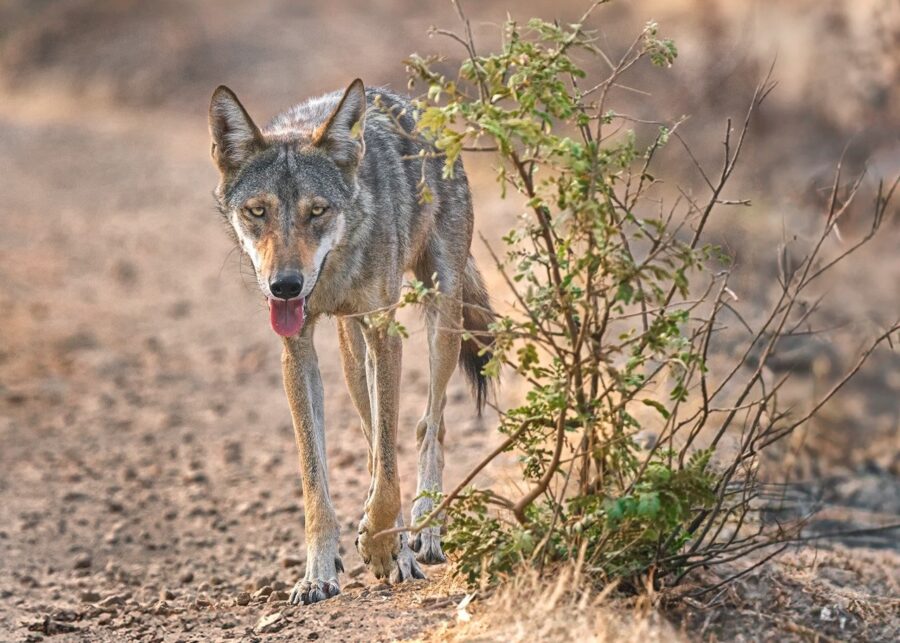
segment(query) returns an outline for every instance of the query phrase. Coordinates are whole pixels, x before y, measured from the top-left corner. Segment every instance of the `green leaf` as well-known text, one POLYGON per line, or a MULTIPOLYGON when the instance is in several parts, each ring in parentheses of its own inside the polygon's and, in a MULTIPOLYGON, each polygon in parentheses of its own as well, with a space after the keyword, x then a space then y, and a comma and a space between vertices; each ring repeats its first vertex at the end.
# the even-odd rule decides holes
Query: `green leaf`
POLYGON ((637 514, 642 517, 647 518, 654 518, 659 513, 660 507, 660 503, 659 494, 655 491, 640 495, 637 507, 637 514))
POLYGON ((669 410, 660 402, 656 400, 650 399, 643 399, 642 402, 645 405, 652 407, 658 411, 663 418, 668 420, 670 416, 669 410))

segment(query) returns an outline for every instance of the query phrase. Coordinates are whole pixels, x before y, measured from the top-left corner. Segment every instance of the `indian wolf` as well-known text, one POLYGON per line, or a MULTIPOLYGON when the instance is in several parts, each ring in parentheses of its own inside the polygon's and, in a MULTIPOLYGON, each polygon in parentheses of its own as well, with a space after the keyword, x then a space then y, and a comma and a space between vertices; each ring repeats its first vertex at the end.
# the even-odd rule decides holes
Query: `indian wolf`
POLYGON ((444 562, 439 525, 424 528, 410 542, 406 533, 376 534, 403 524, 396 444, 400 393, 401 339, 382 324, 365 324, 365 313, 391 310, 399 300, 405 271, 439 292, 425 308, 430 374, 427 406, 416 428, 418 459, 417 493, 411 512, 413 524, 433 510, 433 496, 420 494, 442 490, 445 390, 458 361, 468 375, 480 410, 490 383, 481 370, 490 357, 488 328, 494 317, 482 279, 470 252, 473 224, 472 200, 461 160, 456 162, 452 178, 442 178, 443 161, 416 131, 416 114, 410 102, 384 89, 366 89, 358 78, 345 90, 306 101, 275 117, 267 127, 259 130, 233 92, 222 85, 213 92, 209 113, 212 157, 221 177, 213 195, 239 247, 250 259, 269 309, 271 326, 283 340, 283 377, 298 446, 305 508, 306 572, 291 593, 290 602, 309 604, 339 594, 339 524, 330 500, 325 453, 324 394, 312 334, 321 316, 336 317, 344 374, 368 444, 368 464, 371 480, 356 543, 362 559, 375 577, 393 582, 425 577, 419 565, 444 562), (423 181, 432 198, 422 200, 423 181))

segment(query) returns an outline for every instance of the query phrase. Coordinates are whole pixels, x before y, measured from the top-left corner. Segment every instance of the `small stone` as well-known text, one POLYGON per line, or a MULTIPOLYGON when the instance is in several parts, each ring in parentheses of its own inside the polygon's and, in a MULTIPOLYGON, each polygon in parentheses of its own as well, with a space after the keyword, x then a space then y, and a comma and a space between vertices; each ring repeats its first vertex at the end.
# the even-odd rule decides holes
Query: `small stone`
POLYGON ((65 352, 71 352, 96 348, 98 345, 98 339, 90 332, 78 332, 66 338, 58 343, 58 347, 65 352))
POLYGON ((354 578, 360 576, 366 569, 364 565, 360 564, 350 569, 348 573, 348 577, 354 578))
POLYGON ((278 591, 282 591, 288 589, 288 584, 281 580, 277 580, 271 583, 273 590, 278 591))
POLYGON ((238 442, 230 441, 225 443, 224 448, 224 459, 227 464, 239 464, 242 459, 242 445, 238 442))
POLYGON ((362 581, 356 580, 352 580, 343 587, 344 591, 358 589, 362 588, 366 585, 362 581))
POLYGON ((81 554, 75 558, 73 566, 76 570, 84 569, 88 569, 92 566, 93 562, 92 558, 89 554, 81 554))
POLYGON ((267 603, 273 603, 288 600, 289 596, 288 592, 280 591, 276 590, 271 593, 268 598, 267 603))
POLYGON ((87 603, 96 603, 101 599, 101 595, 97 592, 92 590, 88 590, 81 593, 80 598, 81 601, 87 603))
POLYGON ((24 585, 28 587, 35 588, 40 587, 40 583, 32 575, 26 574, 19 577, 19 581, 24 585))
POLYGON ((183 584, 191 583, 194 579, 194 573, 191 571, 186 571, 180 576, 179 581, 183 584))
POLYGON ((168 310, 170 316, 176 319, 183 318, 189 315, 192 306, 188 300, 180 299, 171 305, 168 310))
POLYGON ((208 484, 209 480, 208 476, 204 472, 200 471, 194 471, 183 476, 183 481, 188 484, 199 484, 203 485, 208 484))
POLYGON ((286 624, 282 613, 279 612, 264 616, 259 620, 253 630, 258 633, 267 633, 276 632, 282 629, 286 624))
POLYGON ((124 521, 118 521, 113 524, 109 531, 105 534, 104 541, 108 544, 114 544, 119 543, 122 537, 122 533, 127 525, 124 521))
POLYGON ((194 606, 197 608, 207 608, 212 604, 209 598, 205 594, 199 593, 194 602, 194 606))
POLYGON ((113 275, 120 284, 124 286, 133 286, 137 281, 139 274, 137 266, 131 261, 124 259, 119 259, 113 267, 113 275))
POLYGON ((240 504, 236 507, 236 510, 239 515, 244 516, 254 512, 258 510, 262 505, 259 501, 247 501, 240 504))
POLYGON ((111 595, 99 602, 99 606, 103 607, 120 606, 125 604, 126 597, 122 595, 111 595))
POLYGON ((175 599, 177 595, 172 590, 165 588, 160 591, 160 600, 166 601, 175 599))
POLYGON ((55 609, 50 615, 52 619, 57 621, 72 622, 79 620, 80 616, 78 611, 67 609, 55 609))
POLYGON ((105 612, 99 615, 98 624, 102 625, 106 625, 112 620, 113 616, 110 612, 105 612))
POLYGON ((240 606, 245 606, 249 604, 251 600, 251 597, 249 593, 245 591, 238 593, 235 599, 236 604, 240 606))
MULTIPOLYGON (((68 623, 55 621, 46 615, 30 623, 24 623, 29 631, 36 632, 46 635, 54 635, 64 633, 70 633, 78 631, 77 627, 68 623)), ((29 637, 24 640, 43 640, 43 638, 35 638, 29 637)))
POLYGON ((304 559, 296 556, 286 556, 282 558, 281 563, 283 567, 288 568, 300 566, 304 564, 304 559))
POLYGON ((252 595, 253 600, 260 600, 268 597, 273 591, 272 586, 267 585, 255 591, 252 595))
POLYGON ((271 586, 275 581, 274 577, 268 576, 262 576, 255 581, 254 587, 258 590, 266 586, 271 586))

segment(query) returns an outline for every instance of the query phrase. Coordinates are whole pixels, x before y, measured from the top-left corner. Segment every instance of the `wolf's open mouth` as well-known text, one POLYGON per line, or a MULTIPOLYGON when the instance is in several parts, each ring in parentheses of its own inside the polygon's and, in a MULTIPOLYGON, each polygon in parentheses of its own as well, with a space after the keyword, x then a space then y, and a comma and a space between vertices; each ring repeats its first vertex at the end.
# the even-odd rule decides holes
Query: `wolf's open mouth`
POLYGON ((300 297, 294 299, 288 300, 269 298, 268 302, 270 310, 270 322, 273 329, 276 333, 283 337, 290 337, 299 333, 302 328, 304 321, 304 314, 305 298, 300 297))

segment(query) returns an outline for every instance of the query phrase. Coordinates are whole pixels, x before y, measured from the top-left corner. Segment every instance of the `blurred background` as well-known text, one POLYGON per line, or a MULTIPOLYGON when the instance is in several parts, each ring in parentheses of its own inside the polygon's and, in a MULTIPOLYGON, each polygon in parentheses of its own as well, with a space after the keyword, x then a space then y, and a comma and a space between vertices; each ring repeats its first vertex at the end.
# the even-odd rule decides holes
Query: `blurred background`
MULTIPOLYGON (((75 594, 132 580, 138 596, 151 598, 170 587, 176 602, 202 581, 213 598, 268 579, 292 584, 302 568, 301 498, 286 401, 280 387, 279 343, 267 326, 264 304, 214 209, 210 193, 218 179, 210 160, 206 115, 212 89, 228 84, 260 124, 303 98, 344 87, 354 78, 406 92, 405 56, 439 51, 458 61, 457 44, 428 34, 428 26, 459 27, 451 3, 402 0, 321 2, 6 0, 0 6, 0 552, 0 589, 18 597, 0 610, 5 625, 75 594)), ((720 163, 726 118, 741 122, 755 87, 773 64, 777 87, 753 121, 750 142, 725 198, 751 199, 752 207, 721 210, 710 235, 736 258, 735 288, 747 319, 757 319, 773 290, 778 244, 800 253, 825 216, 835 165, 844 154, 845 185, 865 171, 862 190, 828 251, 835 253, 865 232, 878 179, 893 180, 900 172, 900 4, 893 0, 650 0, 640 3, 614 2, 593 14, 599 45, 612 57, 619 56, 648 20, 656 20, 680 50, 672 70, 639 66, 627 83, 638 91, 613 92, 610 107, 638 118, 669 121, 688 116, 681 133, 708 168, 720 163)), ((872 525, 894 520, 900 511, 900 376, 897 354, 885 348, 774 465, 776 477, 790 468, 813 504, 824 500, 836 525, 872 525)), ((827 388, 830 376, 852 364, 866 337, 895 320, 900 309, 900 239, 896 202, 880 236, 828 280, 822 319, 835 333, 804 343, 791 398, 800 407, 827 388)), ((361 436, 343 384, 331 325, 323 324, 318 341, 328 401, 329 455, 349 568, 359 564, 351 542, 367 482, 361 436)), ((493 439, 491 420, 475 418, 463 381, 454 379, 448 413, 447 485, 452 485, 493 439)), ((522 22, 532 15, 571 23, 585 10, 585 1, 465 2, 479 47, 496 50, 506 14, 522 22)), ((475 196, 477 229, 494 241, 511 226, 522 204, 500 200, 488 159, 466 159, 475 196)), ((414 471, 413 427, 424 406, 427 369, 420 359, 422 332, 414 318, 404 373, 401 456, 408 472, 414 471)), ((702 195, 703 183, 681 148, 672 142, 655 174, 702 195)), ((502 283, 477 240, 474 247, 497 299, 504 300, 502 283)), ((415 484, 408 474, 403 486, 407 502, 415 484)))

